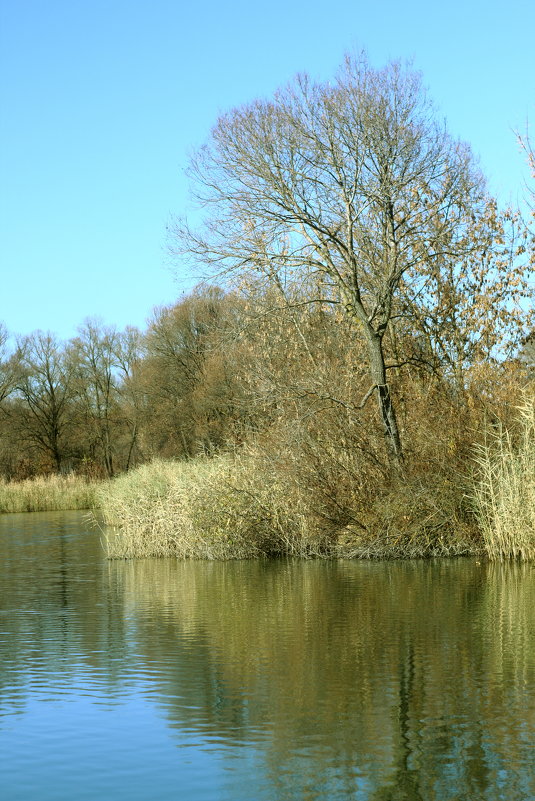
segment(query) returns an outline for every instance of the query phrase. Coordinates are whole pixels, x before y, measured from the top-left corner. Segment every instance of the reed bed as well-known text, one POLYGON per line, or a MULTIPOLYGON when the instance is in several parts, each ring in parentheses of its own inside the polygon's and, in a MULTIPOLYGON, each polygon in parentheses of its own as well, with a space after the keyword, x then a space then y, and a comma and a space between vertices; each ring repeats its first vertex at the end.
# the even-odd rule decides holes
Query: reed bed
POLYGON ((418 503, 414 521, 401 512, 415 503, 413 488, 394 504, 382 501, 380 509, 370 510, 372 521, 367 532, 321 513, 324 505, 311 486, 296 481, 291 468, 286 471, 268 459, 261 450, 252 448, 238 454, 180 462, 154 461, 102 485, 97 492, 97 502, 105 524, 104 541, 109 558, 172 556, 184 559, 236 559, 285 555, 304 557, 345 558, 403 558, 474 553, 474 544, 460 534, 454 520, 446 533, 444 523, 418 503), (406 530, 401 531, 398 523, 402 517, 406 530))
POLYGON ((37 477, 18 482, 10 482, 0 481, 0 513, 34 512, 41 511, 85 510, 95 507, 95 492, 98 482, 92 482, 74 475, 64 476, 53 475, 48 477, 37 477))
POLYGON ((160 556, 199 559, 238 559, 281 554, 306 555, 319 546, 308 539, 303 511, 295 507, 290 512, 282 501, 284 488, 274 480, 262 482, 255 476, 255 492, 251 486, 250 466, 234 456, 178 462, 154 461, 101 486, 97 493, 97 502, 105 524, 104 539, 108 555, 113 558, 160 556))
POLYGON ((490 559, 518 559, 522 561, 535 559, 535 401, 529 398, 519 409, 518 430, 507 430, 502 426, 492 433, 486 443, 478 448, 476 457, 479 473, 473 495, 476 517, 481 530, 487 554, 490 559))

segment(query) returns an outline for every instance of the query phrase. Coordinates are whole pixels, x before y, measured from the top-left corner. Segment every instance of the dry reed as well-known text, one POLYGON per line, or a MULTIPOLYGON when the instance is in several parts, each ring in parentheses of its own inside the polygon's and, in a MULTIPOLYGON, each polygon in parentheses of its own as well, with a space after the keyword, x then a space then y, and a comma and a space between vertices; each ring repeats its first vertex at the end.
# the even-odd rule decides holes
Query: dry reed
POLYGON ((479 471, 473 495, 476 516, 483 536, 486 551, 490 559, 516 558, 522 561, 535 559, 535 401, 527 398, 519 410, 519 430, 515 433, 500 426, 490 434, 487 442, 478 448, 476 458, 479 471))
POLYGON ((64 476, 53 475, 48 477, 38 477, 18 482, 8 482, 0 481, 0 513, 9 513, 43 511, 82 510, 93 508, 95 504, 95 495, 96 483, 74 475, 64 476))
POLYGON ((227 456, 181 462, 154 461, 118 478, 98 489, 97 498, 106 526, 104 540, 109 557, 175 556, 180 558, 209 559, 239 559, 286 553, 305 556, 311 549, 311 543, 307 542, 303 514, 295 507, 289 514, 282 501, 284 489, 273 477, 261 487, 256 474, 254 489, 251 485, 250 463, 237 457, 227 456))
POLYGON ((459 534, 454 520, 447 528, 439 513, 418 501, 412 519, 401 513, 415 503, 414 487, 407 487, 399 498, 400 488, 390 490, 398 498, 395 504, 389 496, 378 500, 379 509, 370 509, 370 526, 365 530, 351 524, 339 498, 340 515, 338 520, 326 506, 326 501, 311 476, 295 475, 296 469, 286 453, 279 454, 279 463, 259 447, 251 447, 238 454, 180 462, 154 461, 101 486, 97 494, 97 502, 105 522, 104 541, 108 555, 113 558, 164 556, 200 559, 235 559, 284 555, 304 557, 373 558, 400 558, 473 553, 475 544, 459 534))

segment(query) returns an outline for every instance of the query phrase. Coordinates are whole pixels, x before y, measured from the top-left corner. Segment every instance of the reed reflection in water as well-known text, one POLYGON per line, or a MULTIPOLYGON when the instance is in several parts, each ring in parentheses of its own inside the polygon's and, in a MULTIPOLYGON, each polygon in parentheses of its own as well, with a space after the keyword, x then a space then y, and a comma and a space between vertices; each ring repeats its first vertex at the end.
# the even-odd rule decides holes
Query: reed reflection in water
POLYGON ((528 565, 479 564, 474 560, 384 563, 279 561, 216 563, 159 560, 107 562, 97 537, 79 514, 7 516, 0 520, 0 754, 0 796, 8 801, 109 798, 134 800, 179 798, 272 801, 325 799, 455 801, 476 799, 517 801, 535 798, 534 754, 535 732, 535 570, 528 565))
POLYGON ((276 798, 365 798, 450 799, 535 798, 535 779, 532 766, 535 740, 535 655, 533 646, 535 597, 534 575, 530 566, 479 564, 473 560, 401 563, 307 562, 181 563, 173 562, 110 563, 110 583, 124 592, 125 607, 136 611, 138 645, 161 687, 160 701, 174 727, 201 731, 216 743, 259 743, 266 786, 277 789, 276 798), (186 642, 189 648, 179 658, 172 644, 186 642))

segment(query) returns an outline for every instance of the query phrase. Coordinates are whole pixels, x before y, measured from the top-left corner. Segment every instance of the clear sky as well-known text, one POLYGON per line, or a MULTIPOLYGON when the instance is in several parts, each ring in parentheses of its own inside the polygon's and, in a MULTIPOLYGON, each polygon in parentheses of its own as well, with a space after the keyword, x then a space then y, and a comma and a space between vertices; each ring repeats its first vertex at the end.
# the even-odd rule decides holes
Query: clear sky
POLYGON ((535 128, 535 0, 322 0, 272 0, 268 3, 209 0, 0 0, 0 318, 13 333, 25 334, 39 328, 69 339, 87 316, 98 316, 120 328, 130 324, 142 327, 154 306, 173 302, 192 280, 177 264, 172 273, 165 248, 165 227, 172 215, 187 211, 188 189, 184 173, 190 151, 205 140, 219 113, 259 96, 266 96, 300 70, 325 79, 333 76, 346 51, 365 48, 376 67, 392 59, 413 59, 452 133, 471 143, 490 182, 490 188, 503 201, 517 198, 527 174, 513 134, 530 117, 535 128))

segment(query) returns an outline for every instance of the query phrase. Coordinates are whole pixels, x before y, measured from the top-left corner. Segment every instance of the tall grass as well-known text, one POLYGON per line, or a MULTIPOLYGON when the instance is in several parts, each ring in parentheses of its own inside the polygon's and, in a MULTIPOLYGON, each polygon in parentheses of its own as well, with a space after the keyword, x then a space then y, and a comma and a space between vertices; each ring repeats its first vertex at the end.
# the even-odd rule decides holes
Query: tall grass
POLYGON ((492 433, 486 443, 478 448, 476 458, 479 474, 474 491, 475 512, 489 558, 494 559, 516 558, 522 560, 535 559, 535 400, 529 399, 519 409, 518 431, 507 430, 502 426, 492 433))
POLYGON ((0 481, 0 513, 7 513, 45 511, 82 510, 93 508, 95 504, 95 496, 96 482, 89 482, 85 479, 74 475, 66 476, 55 476, 33 478, 18 482, 8 482, 0 481))
POLYGON ((184 462, 154 461, 101 486, 97 493, 97 502, 106 525, 104 537, 108 556, 116 557, 175 556, 181 558, 222 559, 238 559, 285 553, 303 555, 320 548, 320 544, 307 538, 304 511, 295 506, 290 511, 283 502, 284 488, 273 476, 269 481, 255 473, 255 491, 251 490, 250 465, 238 457, 218 457, 184 462))
MULTIPOLYGON (((413 483, 374 492, 365 490, 356 472, 357 464, 340 464, 345 455, 321 451, 315 460, 301 442, 301 449, 285 449, 278 438, 278 450, 266 442, 245 447, 238 454, 180 462, 154 461, 102 485, 97 492, 97 502, 105 522, 104 539, 109 557, 175 556, 181 558, 232 559, 281 555, 356 558, 399 558, 473 553, 473 545, 455 517, 455 506, 449 499, 442 510, 434 500, 436 490, 428 494, 413 483), (360 504, 366 507, 366 519, 361 515, 360 504)), ((448 494, 442 486, 437 491, 448 494)))

